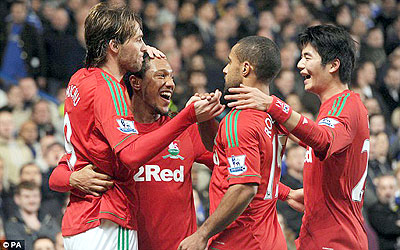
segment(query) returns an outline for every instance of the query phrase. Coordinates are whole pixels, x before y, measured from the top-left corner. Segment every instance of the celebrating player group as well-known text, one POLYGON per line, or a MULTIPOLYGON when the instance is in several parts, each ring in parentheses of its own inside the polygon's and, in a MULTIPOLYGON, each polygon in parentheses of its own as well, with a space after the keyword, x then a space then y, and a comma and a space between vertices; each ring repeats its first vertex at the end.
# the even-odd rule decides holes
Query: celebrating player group
POLYGON ((317 95, 322 102, 316 122, 296 113, 288 104, 269 94, 269 86, 281 69, 280 52, 275 43, 268 38, 257 36, 246 37, 238 41, 230 51, 229 62, 223 70, 225 77, 225 98, 232 109, 219 124, 214 118, 220 115, 226 107, 220 103, 222 91, 192 96, 182 111, 173 118, 168 116, 169 107, 175 87, 172 68, 162 52, 143 43, 141 20, 127 7, 116 7, 101 3, 93 6, 85 20, 86 65, 73 75, 68 85, 65 104, 64 132, 66 153, 50 177, 50 188, 60 192, 70 192, 70 201, 61 222, 65 248, 69 250, 121 249, 160 250, 179 249, 184 250, 287 249, 286 242, 278 220, 276 205, 278 199, 286 202, 293 208, 304 213, 300 234, 296 242, 297 249, 368 249, 367 237, 361 212, 369 151, 369 136, 367 112, 358 95, 349 90, 348 85, 355 62, 355 45, 349 34, 343 29, 330 25, 311 26, 299 35, 301 58, 297 65, 304 80, 305 90, 317 95), (304 189, 293 190, 279 182, 281 171, 281 162, 288 136, 307 148, 304 169, 304 189), (212 172, 210 187, 210 217, 197 229, 192 186, 191 169, 194 162, 204 163, 212 172))

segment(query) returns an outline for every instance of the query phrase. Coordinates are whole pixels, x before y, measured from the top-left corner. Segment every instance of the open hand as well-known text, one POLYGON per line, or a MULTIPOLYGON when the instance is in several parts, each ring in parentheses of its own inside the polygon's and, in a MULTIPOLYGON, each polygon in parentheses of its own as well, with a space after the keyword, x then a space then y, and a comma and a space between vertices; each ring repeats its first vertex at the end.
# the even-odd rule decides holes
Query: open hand
POLYGON ((75 188, 85 193, 90 194, 96 196, 100 196, 104 192, 113 187, 113 183, 110 176, 97 172, 96 171, 96 167, 92 165, 87 165, 81 169, 72 173, 70 177, 70 185, 75 188))
POLYGON ((262 111, 267 111, 269 107, 272 102, 272 97, 264 93, 257 88, 245 86, 246 85, 241 84, 240 87, 234 88, 229 88, 230 95, 225 95, 225 99, 232 102, 228 102, 228 107, 234 107, 237 109, 254 109, 262 111))

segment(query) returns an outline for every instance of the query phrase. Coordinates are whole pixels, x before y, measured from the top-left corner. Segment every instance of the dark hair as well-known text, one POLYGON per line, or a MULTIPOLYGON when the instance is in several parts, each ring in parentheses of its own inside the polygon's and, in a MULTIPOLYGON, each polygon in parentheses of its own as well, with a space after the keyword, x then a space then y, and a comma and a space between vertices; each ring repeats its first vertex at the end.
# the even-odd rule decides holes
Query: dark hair
POLYGON ((105 63, 109 41, 114 39, 119 44, 123 44, 130 38, 136 34, 137 30, 135 23, 138 23, 141 29, 141 19, 128 7, 119 7, 111 6, 106 3, 100 3, 93 6, 85 20, 85 40, 87 49, 85 63, 85 67, 98 67, 105 63))
POLYGON ((21 175, 25 168, 29 166, 33 166, 32 165, 38 168, 40 172, 40 169, 38 165, 35 165, 37 164, 33 162, 29 162, 27 163, 26 163, 23 165, 22 166, 20 169, 20 170, 19 174, 21 175))
POLYGON ((242 38, 237 44, 235 51, 235 53, 238 58, 240 63, 247 61, 254 67, 256 77, 261 81, 269 83, 274 79, 279 72, 281 67, 281 63, 280 52, 276 44, 271 40, 265 37, 257 36, 247 36, 249 37, 242 38))
POLYGON ((344 28, 331 25, 318 25, 316 26, 308 27, 305 31, 299 34, 299 42, 302 49, 309 44, 317 51, 321 58, 321 63, 324 67, 328 63, 336 59, 340 60, 339 75, 341 82, 349 84, 351 80, 351 76, 355 66, 355 42, 344 28))
POLYGON ((129 97, 132 98, 133 94, 134 94, 132 86, 130 84, 129 77, 133 75, 141 79, 143 79, 146 73, 150 66, 149 65, 150 59, 151 59, 147 53, 144 53, 143 61, 141 69, 137 72, 127 72, 123 77, 123 82, 125 85, 126 86, 129 97))
POLYGON ((33 241, 33 247, 37 241, 41 240, 46 239, 51 241, 54 247, 55 242, 54 239, 42 233, 40 233, 40 236, 33 241))
POLYGON ((24 181, 20 183, 19 183, 16 188, 15 193, 16 195, 20 195, 21 194, 21 190, 24 189, 29 190, 33 190, 38 189, 40 192, 40 187, 33 182, 29 181, 24 181))

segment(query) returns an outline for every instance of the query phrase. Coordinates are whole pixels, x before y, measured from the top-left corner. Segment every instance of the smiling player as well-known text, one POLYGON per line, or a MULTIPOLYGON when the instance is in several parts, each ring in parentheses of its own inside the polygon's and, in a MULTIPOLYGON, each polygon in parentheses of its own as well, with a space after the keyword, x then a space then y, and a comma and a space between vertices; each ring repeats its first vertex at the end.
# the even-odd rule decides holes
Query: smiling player
POLYGON ((355 62, 355 49, 354 42, 346 30, 330 25, 320 25, 307 28, 299 37, 303 55, 297 65, 304 80, 305 89, 317 95, 322 102, 316 122, 309 119, 292 110, 288 105, 274 96, 268 96, 256 89, 247 87, 230 89, 230 93, 238 93, 225 98, 229 100, 238 100, 227 105, 238 108, 254 108, 266 111, 275 119, 308 146, 303 173, 305 212, 297 245, 298 249, 368 249, 368 242, 361 211, 364 198, 363 196, 368 165, 369 148, 370 144, 367 112, 358 95, 348 89, 355 62))

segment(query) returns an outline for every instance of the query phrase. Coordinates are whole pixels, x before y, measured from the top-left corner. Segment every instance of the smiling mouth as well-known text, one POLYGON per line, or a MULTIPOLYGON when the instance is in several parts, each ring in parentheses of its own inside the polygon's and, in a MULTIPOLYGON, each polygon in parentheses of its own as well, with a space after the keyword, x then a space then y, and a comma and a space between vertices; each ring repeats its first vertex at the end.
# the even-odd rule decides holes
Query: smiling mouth
POLYGON ((172 96, 172 94, 173 93, 169 92, 163 91, 165 92, 161 92, 160 95, 162 98, 168 101, 170 101, 172 96))

